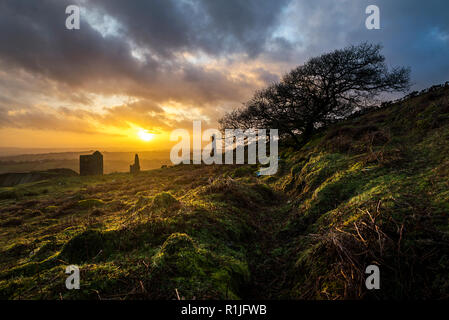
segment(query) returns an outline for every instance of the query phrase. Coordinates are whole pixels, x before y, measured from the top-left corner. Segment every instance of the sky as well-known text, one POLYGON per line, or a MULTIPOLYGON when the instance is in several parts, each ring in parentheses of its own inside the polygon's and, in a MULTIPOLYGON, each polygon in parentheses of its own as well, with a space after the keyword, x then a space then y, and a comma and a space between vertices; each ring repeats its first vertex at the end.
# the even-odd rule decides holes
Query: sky
POLYGON ((245 102, 258 90, 279 79, 284 74, 314 56, 361 42, 381 43, 388 66, 406 66, 411 68, 412 90, 420 89, 449 80, 449 0, 382 0, 157 0, 133 1, 111 0, 0 0, 0 147, 43 148, 78 148, 126 150, 152 150, 168 148, 170 131, 181 128, 192 129, 192 120, 202 120, 203 127, 216 127, 219 117, 245 102), (65 25, 67 5, 79 5, 81 21, 79 30, 68 30, 65 25), (377 5, 380 10, 380 30, 368 30, 365 26, 367 5, 377 5))

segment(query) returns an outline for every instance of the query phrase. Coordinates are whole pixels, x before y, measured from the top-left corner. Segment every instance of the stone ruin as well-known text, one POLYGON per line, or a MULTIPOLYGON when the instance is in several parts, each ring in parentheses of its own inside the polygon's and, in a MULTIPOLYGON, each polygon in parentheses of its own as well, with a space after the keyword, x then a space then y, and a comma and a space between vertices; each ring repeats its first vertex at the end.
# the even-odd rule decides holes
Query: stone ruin
POLYGON ((89 155, 80 155, 80 175, 82 176, 93 175, 103 175, 103 156, 99 151, 95 151, 93 154, 89 155))
POLYGON ((214 157, 216 148, 216 140, 215 135, 214 133, 211 137, 211 141, 212 147, 210 153, 210 157, 214 157))
POLYGON ((140 172, 140 166, 138 154, 136 154, 135 157, 134 164, 130 165, 130 173, 132 174, 140 172))

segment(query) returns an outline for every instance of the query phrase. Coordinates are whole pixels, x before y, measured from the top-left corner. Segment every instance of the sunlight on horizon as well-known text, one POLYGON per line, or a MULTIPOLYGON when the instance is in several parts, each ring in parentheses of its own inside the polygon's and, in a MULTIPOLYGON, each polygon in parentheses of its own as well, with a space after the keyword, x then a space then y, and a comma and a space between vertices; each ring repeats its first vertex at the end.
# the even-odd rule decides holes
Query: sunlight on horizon
POLYGON ((154 134, 149 132, 148 130, 140 128, 137 134, 139 138, 143 141, 147 142, 151 141, 154 137, 155 136, 154 134))

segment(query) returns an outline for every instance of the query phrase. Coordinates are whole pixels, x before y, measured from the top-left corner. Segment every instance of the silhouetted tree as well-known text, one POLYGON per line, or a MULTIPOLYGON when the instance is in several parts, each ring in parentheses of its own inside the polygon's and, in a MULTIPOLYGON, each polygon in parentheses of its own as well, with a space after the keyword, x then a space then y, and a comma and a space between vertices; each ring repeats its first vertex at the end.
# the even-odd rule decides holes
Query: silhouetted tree
POLYGON ((364 43, 356 46, 352 46, 313 58, 304 64, 294 69, 283 77, 279 83, 274 83, 267 88, 256 92, 252 98, 240 108, 226 114, 219 122, 222 129, 229 128, 239 128, 243 129, 256 128, 278 128, 281 136, 290 136, 299 146, 307 142, 316 129, 345 118, 355 112, 373 105, 375 97, 381 93, 386 92, 405 91, 409 89, 410 68, 393 68, 390 72, 385 63, 385 57, 380 53, 382 46, 364 43))

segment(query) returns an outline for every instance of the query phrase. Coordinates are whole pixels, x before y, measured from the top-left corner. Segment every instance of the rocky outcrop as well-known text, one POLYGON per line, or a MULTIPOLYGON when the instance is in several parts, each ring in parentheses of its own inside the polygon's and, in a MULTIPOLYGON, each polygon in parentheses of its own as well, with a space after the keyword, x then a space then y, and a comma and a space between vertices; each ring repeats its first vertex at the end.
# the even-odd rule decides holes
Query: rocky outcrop
POLYGON ((140 172, 140 164, 138 154, 135 154, 135 160, 133 165, 130 165, 130 173, 132 174, 140 172))

